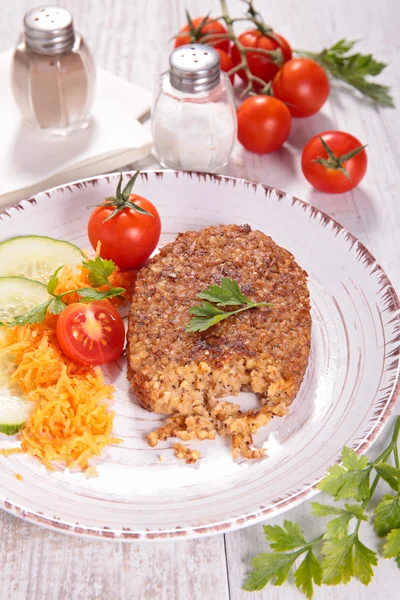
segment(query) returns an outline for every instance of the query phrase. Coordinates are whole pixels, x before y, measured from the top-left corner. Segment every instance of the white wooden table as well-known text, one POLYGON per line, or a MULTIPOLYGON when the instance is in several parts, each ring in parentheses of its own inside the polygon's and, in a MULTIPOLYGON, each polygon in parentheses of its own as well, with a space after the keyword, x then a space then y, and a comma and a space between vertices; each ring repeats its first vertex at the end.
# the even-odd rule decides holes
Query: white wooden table
MULTIPOLYGON (((266 549, 261 525, 202 540, 143 545, 101 542, 70 537, 41 529, 1 512, 0 517, 0 600, 182 600, 297 599, 303 597, 293 585, 286 584, 281 588, 270 587, 251 595, 241 590, 249 557, 266 549)), ((399 161, 400 120, 398 111, 389 109, 379 111, 366 102, 358 101, 350 94, 334 88, 329 101, 321 113, 309 119, 295 121, 289 143, 273 155, 260 157, 249 154, 237 147, 226 173, 276 186, 319 207, 339 221, 361 239, 383 265, 396 287, 400 291, 400 203, 398 197, 400 186, 399 161), (343 196, 331 197, 313 191, 302 176, 300 168, 300 149, 313 134, 331 128, 349 131, 368 145, 369 170, 360 188, 343 196)), ((100 66, 150 90, 158 74, 166 68, 169 48, 168 40, 184 22, 184 10, 187 6, 193 16, 204 15, 210 8, 215 16, 219 13, 217 0, 60 0, 59 4, 72 11, 77 26, 85 35, 100 66)), ((259 0, 257 5, 267 21, 292 42, 293 47, 319 50, 342 37, 361 40, 360 49, 371 52, 389 64, 385 79, 393 88, 399 106, 400 100, 397 88, 400 83, 399 38, 400 8, 397 0, 337 0, 333 3, 316 0, 259 0)), ((356 581, 346 586, 318 589, 315 598, 363 600, 369 598, 392 600, 399 597, 400 573, 393 561, 381 559, 375 577, 367 589, 356 581)), ((18 36, 24 11, 38 3, 32 0, 1 0, 0 31, 0 51, 9 48, 18 36)), ((310 536, 322 525, 311 518, 307 504, 288 512, 284 517, 299 521, 310 536)), ((375 445, 372 454, 376 455, 389 439, 389 427, 375 445)), ((227 0, 232 14, 239 14, 243 7, 241 0, 227 0)), ((142 166, 157 166, 150 158, 142 166)), ((376 544, 365 531, 367 543, 376 544)))

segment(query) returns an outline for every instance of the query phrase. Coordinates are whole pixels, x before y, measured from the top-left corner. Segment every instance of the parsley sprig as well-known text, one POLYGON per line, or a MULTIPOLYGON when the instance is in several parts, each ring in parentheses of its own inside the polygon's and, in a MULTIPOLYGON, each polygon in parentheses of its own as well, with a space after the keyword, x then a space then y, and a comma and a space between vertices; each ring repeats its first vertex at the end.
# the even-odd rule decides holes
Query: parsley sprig
POLYGON ((335 464, 328 469, 327 475, 317 487, 335 499, 352 501, 341 506, 311 502, 313 514, 318 517, 332 516, 324 533, 311 541, 306 540, 298 524, 285 520, 283 526, 264 525, 264 533, 270 545, 270 552, 260 554, 251 560, 253 568, 244 585, 246 591, 260 590, 269 582, 281 586, 287 579, 298 558, 304 557, 293 573, 294 584, 310 599, 314 596, 314 585, 335 585, 349 582, 354 576, 365 585, 369 584, 374 574, 373 567, 377 565, 378 559, 377 553, 364 545, 359 536, 360 525, 364 521, 370 521, 367 511, 380 478, 391 487, 392 493, 384 495, 374 510, 373 526, 376 532, 383 540, 382 553, 385 558, 395 558, 400 569, 400 469, 398 447, 400 428, 400 417, 398 415, 390 444, 378 458, 370 462, 366 456, 358 456, 356 452, 346 447, 342 451, 342 465, 335 464), (321 561, 315 551, 318 547, 322 556, 321 561), (387 461, 394 456, 394 466, 387 461))
POLYGON ((225 319, 249 309, 265 306, 274 306, 270 303, 262 302, 254 302, 244 296, 237 282, 229 278, 223 278, 220 285, 213 285, 197 295, 197 298, 207 300, 201 304, 193 307, 188 311, 195 317, 190 320, 186 330, 188 332, 200 332, 204 331, 225 319), (232 306, 238 306, 245 305, 233 311, 224 311, 217 307, 232 306), (210 304, 210 301, 216 305, 210 304))
POLYGON ((97 300, 101 300, 121 295, 125 292, 125 288, 112 286, 109 280, 110 275, 115 271, 115 265, 112 260, 104 260, 97 256, 94 260, 87 260, 82 266, 89 270, 88 279, 92 287, 85 287, 69 290, 56 295, 55 291, 59 283, 58 274, 63 267, 63 265, 58 268, 51 276, 47 285, 47 291, 50 296, 48 300, 27 312, 21 315, 16 316, 6 325, 11 327, 44 322, 47 312, 51 314, 60 314, 67 306, 63 300, 64 296, 75 293, 79 293, 80 301, 86 303, 97 300), (106 285, 108 286, 106 290, 102 290, 96 289, 106 285))
POLYGON ((386 106, 395 107, 392 96, 389 94, 390 88, 384 85, 369 81, 366 77, 376 77, 386 68, 387 64, 378 61, 370 54, 365 55, 358 53, 351 53, 358 40, 352 40, 342 39, 329 48, 325 49, 318 53, 300 50, 296 51, 299 55, 310 58, 316 61, 333 77, 341 80, 359 91, 379 104, 386 106))

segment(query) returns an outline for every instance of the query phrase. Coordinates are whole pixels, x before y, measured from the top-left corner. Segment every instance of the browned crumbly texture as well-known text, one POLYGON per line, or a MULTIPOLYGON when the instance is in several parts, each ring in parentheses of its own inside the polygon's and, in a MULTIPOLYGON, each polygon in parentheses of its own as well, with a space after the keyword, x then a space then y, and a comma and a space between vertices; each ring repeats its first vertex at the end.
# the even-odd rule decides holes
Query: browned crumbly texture
POLYGON ((175 443, 173 447, 175 451, 175 454, 179 459, 184 460, 188 464, 192 464, 196 462, 201 456, 200 452, 196 450, 192 450, 188 448, 184 445, 179 443, 175 443))
POLYGON ((206 228, 200 231, 180 234, 175 241, 164 247, 138 275, 129 318, 128 337, 128 376, 140 404, 148 410, 169 415, 166 426, 148 435, 150 446, 173 436, 183 440, 214 439, 216 434, 232 436, 233 456, 243 455, 248 458, 259 458, 265 451, 252 448, 252 435, 274 415, 285 415, 297 393, 306 369, 309 355, 311 323, 309 295, 306 282, 307 274, 299 266, 289 252, 275 244, 272 239, 248 226, 227 225, 206 228), (188 309, 201 302, 195 296, 211 285, 220 283, 224 276, 238 281, 244 294, 254 301, 272 302, 274 306, 249 310, 225 320, 204 332, 189 333, 185 331, 191 316, 188 309), (258 410, 242 413, 237 405, 215 400, 230 395, 236 396, 241 391, 254 391, 262 404, 258 410))

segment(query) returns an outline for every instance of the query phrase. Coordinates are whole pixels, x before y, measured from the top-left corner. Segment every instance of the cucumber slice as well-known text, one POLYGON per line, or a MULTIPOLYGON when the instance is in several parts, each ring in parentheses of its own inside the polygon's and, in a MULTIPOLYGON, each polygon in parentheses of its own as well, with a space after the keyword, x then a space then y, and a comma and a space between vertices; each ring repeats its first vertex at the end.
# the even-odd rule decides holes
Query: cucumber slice
POLYGON ((46 286, 38 281, 33 281, 29 279, 18 277, 0 277, 0 322, 9 322, 15 316, 21 315, 46 301, 49 297, 46 286))
POLYGON ((13 435, 21 429, 29 417, 32 412, 34 407, 34 403, 13 394, 7 389, 0 389, 0 433, 7 435, 13 435))
POLYGON ((14 276, 19 277, 23 277, 47 283, 51 275, 56 269, 62 265, 67 265, 74 267, 80 264, 84 257, 80 249, 76 246, 68 242, 42 236, 23 236, 13 238, 4 242, 0 243, 0 277, 14 276))

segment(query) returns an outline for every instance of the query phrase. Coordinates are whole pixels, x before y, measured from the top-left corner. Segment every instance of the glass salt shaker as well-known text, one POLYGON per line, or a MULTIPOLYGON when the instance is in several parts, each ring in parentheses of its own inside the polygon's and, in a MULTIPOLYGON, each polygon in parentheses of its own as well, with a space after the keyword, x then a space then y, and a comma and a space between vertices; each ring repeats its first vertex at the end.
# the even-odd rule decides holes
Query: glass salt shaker
POLYGON ((220 70, 220 62, 219 55, 212 47, 199 44, 190 44, 176 48, 169 57, 170 70, 160 75, 159 85, 152 112, 152 127, 154 150, 162 166, 179 170, 194 170, 214 172, 224 167, 227 163, 236 138, 237 122, 233 91, 230 81, 226 74, 220 70))
POLYGON ((93 100, 95 81, 95 68, 92 56, 82 36, 74 31, 72 15, 67 10, 54 6, 42 6, 31 10, 24 16, 24 29, 13 55, 12 74, 12 82, 15 99, 26 122, 37 129, 58 135, 66 135, 73 130, 86 127, 89 121, 93 100))

